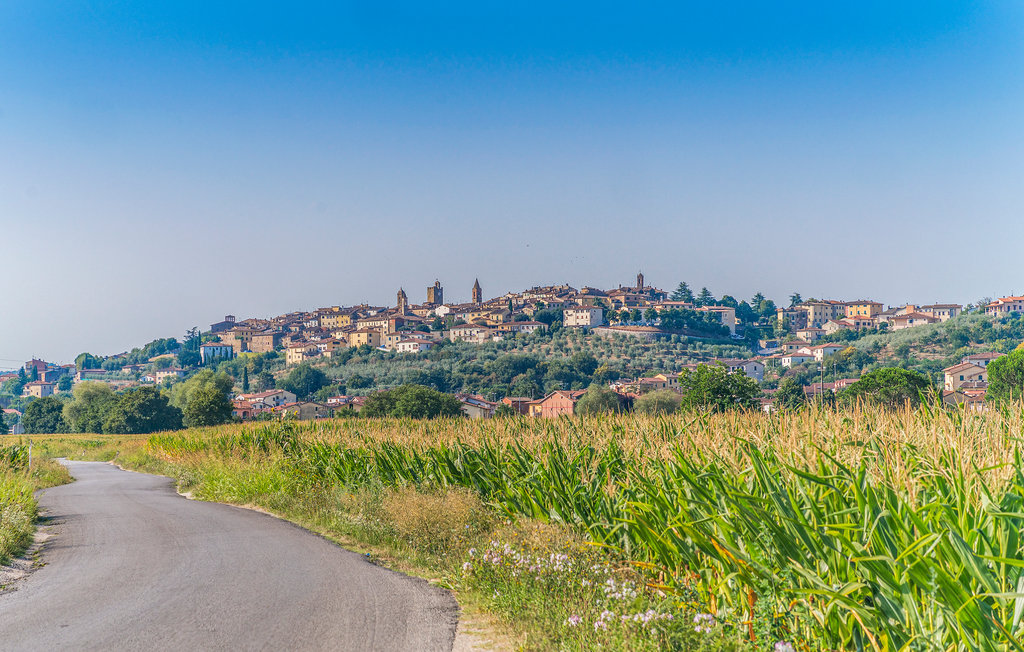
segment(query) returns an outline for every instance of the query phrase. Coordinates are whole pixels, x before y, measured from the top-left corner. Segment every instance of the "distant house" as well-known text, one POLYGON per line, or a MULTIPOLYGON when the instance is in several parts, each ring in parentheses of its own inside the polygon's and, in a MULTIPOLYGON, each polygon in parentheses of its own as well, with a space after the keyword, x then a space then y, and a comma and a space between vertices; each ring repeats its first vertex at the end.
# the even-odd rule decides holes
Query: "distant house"
POLYGON ((814 353, 794 352, 790 353, 785 353, 778 357, 783 367, 791 367, 815 360, 814 353))
POLYGON ((790 340, 782 343, 781 348, 783 353, 791 353, 799 351, 799 350, 807 347, 809 343, 803 340, 790 340))
POLYGON ((253 404, 247 401, 236 399, 232 401, 232 417, 243 420, 250 420, 259 410, 253 406, 253 404))
POLYGON ((164 369, 156 370, 153 374, 156 383, 160 383, 165 379, 179 379, 184 377, 185 371, 180 368, 168 368, 164 369))
POLYGON ((742 373, 759 383, 763 380, 765 367, 764 363, 758 360, 750 359, 719 359, 714 361, 725 366, 730 373, 742 373))
POLYGON ((944 391, 951 391, 959 390, 963 388, 972 389, 986 389, 988 380, 987 368, 970 362, 963 362, 943 370, 944 378, 944 391))
POLYGON ((492 418, 498 405, 497 403, 488 401, 482 397, 477 395, 457 394, 456 396, 462 404, 462 412, 472 419, 492 418))
POLYGON ((236 320, 234 315, 226 315, 223 321, 211 324, 210 328, 210 332, 215 333, 226 331, 234 327, 236 320))
POLYGON ((31 396, 38 398, 45 397, 53 395, 56 385, 53 383, 42 381, 35 381, 27 383, 24 387, 24 395, 31 396))
POLYGON ((1024 312, 1024 296, 1011 296, 999 298, 993 301, 985 306, 985 314, 993 316, 997 316, 1020 312, 1024 312))
POLYGON ((942 322, 955 317, 962 313, 962 306, 958 304, 933 304, 920 306, 919 310, 921 313, 930 315, 942 322))
POLYGON ((254 408, 261 409, 272 408, 287 404, 296 402, 296 395, 289 391, 277 389, 262 392, 238 395, 235 399, 249 402, 254 408))
POLYGON ((894 316, 889 320, 891 330, 898 330, 935 323, 941 320, 931 315, 916 311, 894 316))
POLYGON ((278 412, 285 416, 289 416, 303 420, 309 420, 321 418, 328 418, 334 414, 332 408, 323 404, 314 402, 294 402, 274 409, 278 412))
POLYGON ((89 380, 103 380, 106 376, 108 372, 102 369, 82 369, 75 374, 75 380, 78 382, 89 380))
POLYGON ((463 341, 477 343, 481 343, 491 338, 491 329, 485 326, 474 324, 465 324, 452 327, 449 331, 449 339, 452 341, 463 341))
POLYGON ((211 343, 202 344, 200 347, 200 354, 202 363, 207 364, 213 360, 218 359, 229 359, 233 357, 234 353, 234 348, 230 345, 223 343, 211 343))
POLYGON ((395 347, 398 352, 405 353, 417 353, 430 350, 435 345, 431 341, 415 338, 413 339, 405 339, 398 342, 395 347))
POLYGON ((795 330, 795 335, 802 340, 808 343, 813 343, 825 335, 826 331, 821 328, 813 327, 809 327, 795 330))
POLYGON ((590 328, 601 325, 604 321, 604 313, 602 307, 592 306, 575 306, 563 309, 563 325, 566 327, 586 327, 590 328))
POLYGON ((496 328, 496 331, 503 332, 529 334, 539 330, 544 331, 547 327, 545 323, 533 321, 522 321, 518 322, 507 322, 499 324, 496 328))
POLYGON ((867 300, 850 301, 845 303, 845 317, 862 317, 873 318, 880 314, 883 310, 883 304, 879 302, 867 300))
POLYGON ((348 346, 351 348, 367 345, 373 348, 379 348, 381 345, 381 331, 371 328, 360 328, 348 334, 348 346))
POLYGON ((248 343, 250 351, 254 353, 268 353, 276 350, 281 343, 282 337, 282 333, 277 330, 269 330, 267 331, 255 332, 251 334, 248 343))
POLYGON ((21 421, 22 413, 15 409, 3 408, 3 414, 5 418, 5 423, 9 424, 9 430, 10 434, 24 434, 24 429, 21 425, 21 421))
POLYGON ((301 364, 311 358, 317 357, 320 353, 319 349, 316 343, 312 342, 300 342, 289 345, 285 350, 286 365, 290 366, 301 364))
POLYGON ((557 417, 561 415, 574 415, 575 405, 584 394, 584 391, 572 391, 558 390, 549 394, 541 399, 530 404, 530 416, 538 417, 551 418, 557 417))
POLYGON ((810 347, 810 352, 813 354, 815 361, 821 362, 825 358, 835 354, 847 347, 847 345, 831 343, 827 343, 810 347))
POLYGON ((942 400, 944 404, 952 406, 964 406, 971 411, 982 412, 988 410, 985 401, 986 393, 986 389, 972 389, 962 388, 955 390, 944 390, 942 393, 942 400))
POLYGON ((592 329, 593 334, 604 337, 611 337, 617 335, 633 338, 646 342, 652 342, 656 340, 669 337, 669 333, 658 328, 650 326, 597 326, 592 329))
POLYGON ((522 397, 505 397, 499 402, 509 407, 517 414, 523 415, 525 416, 530 414, 530 404, 533 403, 533 399, 522 397))

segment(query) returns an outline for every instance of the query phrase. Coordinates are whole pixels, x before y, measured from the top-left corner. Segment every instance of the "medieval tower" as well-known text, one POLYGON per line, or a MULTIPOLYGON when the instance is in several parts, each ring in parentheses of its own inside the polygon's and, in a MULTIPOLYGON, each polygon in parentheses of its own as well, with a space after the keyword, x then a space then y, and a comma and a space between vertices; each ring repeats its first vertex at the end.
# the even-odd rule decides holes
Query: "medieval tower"
POLYGON ((478 279, 476 279, 473 286, 472 291, 472 303, 478 305, 482 304, 482 291, 478 279))
POLYGON ((443 289, 439 281, 437 279, 433 285, 427 288, 427 303, 433 305, 438 306, 444 304, 443 295, 443 289))

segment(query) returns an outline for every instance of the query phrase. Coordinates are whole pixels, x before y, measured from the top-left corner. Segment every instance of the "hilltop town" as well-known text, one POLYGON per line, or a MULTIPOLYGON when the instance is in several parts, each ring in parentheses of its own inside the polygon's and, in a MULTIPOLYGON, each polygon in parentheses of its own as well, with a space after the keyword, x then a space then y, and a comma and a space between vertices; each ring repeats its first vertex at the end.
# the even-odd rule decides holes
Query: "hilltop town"
POLYGON ((217 369, 231 376, 233 418, 244 420, 272 416, 325 417, 340 409, 358 411, 369 393, 407 382, 424 384, 456 395, 469 416, 489 418, 504 407, 519 414, 545 417, 571 413, 586 389, 596 383, 614 391, 627 403, 649 391, 678 389, 680 376, 707 364, 757 382, 763 409, 772 410, 781 380, 797 382, 808 400, 833 395, 854 383, 862 372, 881 366, 916 368, 941 385, 944 401, 984 409, 988 364, 1020 342, 1015 318, 1024 312, 1024 297, 1005 297, 970 306, 948 303, 890 306, 871 300, 804 299, 797 293, 782 307, 758 293, 750 301, 712 295, 706 287, 696 293, 684 282, 671 292, 649 285, 641 272, 632 285, 606 289, 552 285, 486 298, 478 280, 474 282, 469 303, 446 303, 440 281, 426 287, 423 303, 412 303, 404 289, 398 289, 394 306, 334 306, 264 318, 225 317, 205 330, 190 329, 183 340, 156 340, 139 349, 111 356, 79 355, 74 365, 59 365, 33 359, 17 372, 0 376, 0 400, 7 417, 5 425, 17 432, 22 409, 33 399, 69 394, 77 382, 98 381, 119 392, 142 386, 172 387, 203 369, 217 369), (322 368, 325 378, 313 392, 289 390, 287 377, 295 368, 322 368), (922 338, 899 335, 912 330, 922 332, 922 338), (521 367, 507 373, 499 369, 503 364, 521 367), (983 334, 963 335, 972 328, 983 334), (993 350, 978 348, 990 342, 993 350))

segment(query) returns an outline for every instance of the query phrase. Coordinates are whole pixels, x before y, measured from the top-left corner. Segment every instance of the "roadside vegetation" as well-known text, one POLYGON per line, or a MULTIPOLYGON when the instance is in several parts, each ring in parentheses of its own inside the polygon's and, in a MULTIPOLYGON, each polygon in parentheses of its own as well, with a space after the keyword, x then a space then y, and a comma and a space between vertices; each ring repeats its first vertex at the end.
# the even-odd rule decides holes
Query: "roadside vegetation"
POLYGON ((1021 462, 1021 405, 1006 404, 984 416, 936 409, 925 402, 915 408, 853 407, 836 410, 808 407, 769 416, 756 411, 707 414, 690 411, 669 416, 621 415, 552 420, 370 419, 223 426, 107 443, 101 438, 51 441, 51 451, 110 459, 133 468, 172 475, 197 498, 258 506, 327 534, 399 568, 427 575, 458 591, 461 602, 497 615, 524 649, 774 649, 781 650, 1020 649, 1024 610, 1020 533, 1024 528, 1024 466, 1021 462))
POLYGON ((63 466, 53 460, 36 458, 29 471, 29 446, 19 443, 6 443, 6 439, 17 440, 18 438, 0 437, 0 565, 4 565, 27 548, 32 542, 37 514, 37 505, 33 494, 36 490, 69 482, 71 478, 63 466))

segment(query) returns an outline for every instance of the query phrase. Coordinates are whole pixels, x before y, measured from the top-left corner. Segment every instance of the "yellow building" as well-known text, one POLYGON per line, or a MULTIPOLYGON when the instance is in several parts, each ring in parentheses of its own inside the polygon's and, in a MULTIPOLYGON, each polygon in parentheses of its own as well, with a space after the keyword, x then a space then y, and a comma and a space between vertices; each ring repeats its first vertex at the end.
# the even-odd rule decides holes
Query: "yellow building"
POLYGON ((320 320, 321 327, 328 330, 340 329, 350 327, 352 324, 351 314, 343 313, 330 313, 332 314, 321 315, 320 320))
POLYGON ((369 328, 363 328, 352 332, 348 335, 348 343, 349 347, 357 347, 365 344, 366 345, 376 348, 381 345, 381 331, 369 328))
POLYGON ((310 357, 316 356, 319 352, 316 343, 296 343, 287 347, 286 352, 286 364, 290 366, 300 364, 305 361, 310 357))
POLYGON ((855 301, 847 302, 845 308, 845 313, 846 317, 863 317, 872 318, 880 314, 883 310, 883 304, 878 302, 866 300, 855 301))

